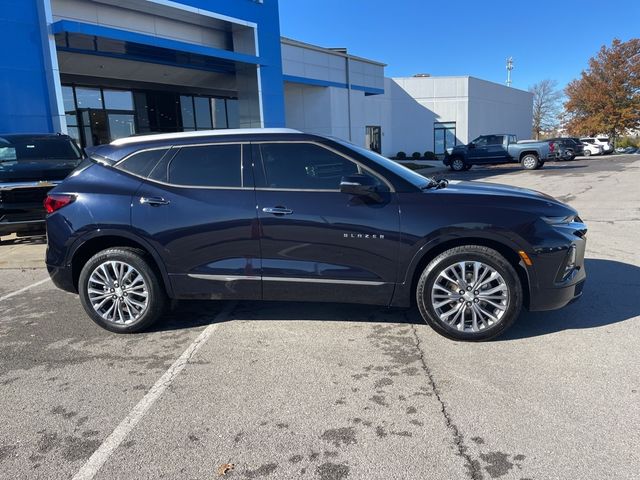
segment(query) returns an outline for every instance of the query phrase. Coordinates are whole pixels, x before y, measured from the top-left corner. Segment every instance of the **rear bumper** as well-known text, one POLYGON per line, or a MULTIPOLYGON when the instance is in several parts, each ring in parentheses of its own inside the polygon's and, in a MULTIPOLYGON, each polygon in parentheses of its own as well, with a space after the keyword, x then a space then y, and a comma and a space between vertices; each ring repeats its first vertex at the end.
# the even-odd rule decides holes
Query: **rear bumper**
POLYGON ((66 266, 62 267, 49 264, 47 264, 47 269, 51 279, 55 286, 65 291, 73 293, 77 293, 77 290, 73 280, 73 275, 71 266, 66 266))

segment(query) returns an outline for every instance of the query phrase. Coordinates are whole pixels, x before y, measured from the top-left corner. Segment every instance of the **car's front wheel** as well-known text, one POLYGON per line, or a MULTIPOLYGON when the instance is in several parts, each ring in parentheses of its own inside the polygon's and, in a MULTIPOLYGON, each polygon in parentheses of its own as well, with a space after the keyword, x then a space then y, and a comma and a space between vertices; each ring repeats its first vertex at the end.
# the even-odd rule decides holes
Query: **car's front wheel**
POLYGON ((493 338, 501 334, 511 326, 520 313, 523 296, 521 282, 512 265, 497 251, 483 246, 467 245, 453 248, 442 253, 432 260, 423 271, 417 284, 416 297, 419 310, 424 320, 438 333, 451 339, 467 341, 481 341, 493 338))
POLYGON ((457 157, 453 159, 452 158, 450 165, 451 170, 458 172, 467 170, 471 167, 470 166, 468 167, 462 158, 457 157))
POLYGON ((108 330, 118 333, 134 333, 147 328, 159 318, 165 310, 166 294, 159 276, 139 250, 124 248, 109 248, 98 253, 89 259, 81 270, 78 288, 81 302, 86 312, 95 323, 108 330))
POLYGON ((585 149, 583 153, 583 155, 587 157, 591 156, 591 151, 589 149, 585 149))

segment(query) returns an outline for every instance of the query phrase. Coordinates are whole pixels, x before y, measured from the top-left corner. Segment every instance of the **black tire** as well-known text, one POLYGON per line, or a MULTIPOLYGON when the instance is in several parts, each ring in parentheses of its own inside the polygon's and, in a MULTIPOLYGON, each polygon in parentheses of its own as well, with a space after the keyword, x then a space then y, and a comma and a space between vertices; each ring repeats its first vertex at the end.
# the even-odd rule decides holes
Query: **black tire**
POLYGON ((544 166, 545 162, 544 161, 540 161, 538 164, 538 166, 534 169, 538 170, 540 169, 544 166))
POLYGON ((470 164, 465 164, 465 166, 463 170, 463 171, 467 171, 471 169, 472 167, 472 165, 470 164))
MULTIPOLYGON (((466 245, 453 248, 442 253, 432 260, 423 271, 417 284, 416 293, 417 304, 422 317, 436 332, 450 339, 465 341, 484 341, 497 337, 507 330, 519 316, 522 307, 523 295, 521 282, 513 266, 498 252, 487 247, 475 245, 466 245), (494 270, 501 275, 504 283, 499 284, 506 286, 508 299, 506 308, 496 322, 477 331, 465 331, 454 327, 441 320, 431 299, 432 290, 441 273, 450 267, 461 262, 480 262, 494 270)), ((468 305, 473 302, 459 301, 468 305)), ((450 305, 454 306, 457 302, 453 300, 450 305)), ((465 319, 462 324, 466 326, 465 319)), ((483 306, 481 300, 479 305, 483 306)), ((463 317, 467 314, 465 310, 463 317)), ((475 292, 468 292, 470 295, 475 292)))
POLYGON ((86 312, 95 323, 109 331, 117 333, 135 333, 146 329, 160 318, 165 310, 167 303, 167 296, 160 276, 150 264, 142 251, 124 247, 117 247, 104 250, 96 254, 87 261, 80 272, 78 287, 81 303, 86 312), (90 278, 96 268, 108 261, 117 261, 132 267, 143 279, 147 296, 147 305, 139 317, 125 323, 117 323, 103 318, 94 308, 89 297, 88 291, 90 278))
POLYGON ((526 154, 521 160, 521 164, 524 169, 529 170, 535 170, 539 168, 540 161, 536 154, 526 154))
POLYGON ((573 161, 576 157, 575 152, 574 154, 573 150, 568 150, 567 156, 566 160, 569 161, 573 161))
POLYGON ((590 157, 591 155, 591 151, 585 148, 584 152, 583 153, 584 156, 586 157, 590 157))
POLYGON ((455 157, 451 159, 450 163, 450 167, 452 171, 460 172, 463 171, 467 170, 471 167, 466 164, 466 162, 460 157, 455 157))

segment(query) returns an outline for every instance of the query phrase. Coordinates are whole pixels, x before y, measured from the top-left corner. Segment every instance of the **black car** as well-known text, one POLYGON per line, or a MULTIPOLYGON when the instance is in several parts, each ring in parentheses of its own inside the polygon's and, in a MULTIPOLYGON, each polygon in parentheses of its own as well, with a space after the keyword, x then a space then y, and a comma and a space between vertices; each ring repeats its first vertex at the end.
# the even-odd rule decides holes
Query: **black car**
POLYGON ((126 138, 98 147, 76 171, 51 191, 46 201, 48 242, 46 265, 56 286, 77 294, 88 315, 101 326, 114 332, 135 332, 159 319, 169 299, 237 299, 348 302, 404 307, 416 302, 425 321, 442 335, 461 340, 484 340, 502 333, 516 320, 523 305, 531 310, 559 309, 580 296, 585 278, 584 260, 586 228, 574 209, 546 195, 530 190, 485 183, 438 180, 424 177, 377 154, 344 141, 282 129, 257 129, 179 133, 126 138))
POLYGON ((584 153, 584 146, 580 139, 572 137, 560 137, 549 139, 550 142, 555 142, 558 148, 559 152, 559 159, 564 160, 573 160, 577 156, 582 156, 584 153))
POLYGON ((12 234, 25 235, 44 232, 46 214, 43 204, 49 190, 65 178, 78 164, 82 159, 82 153, 70 136, 58 134, 12 134, 10 135, 0 135, 0 236, 12 234))

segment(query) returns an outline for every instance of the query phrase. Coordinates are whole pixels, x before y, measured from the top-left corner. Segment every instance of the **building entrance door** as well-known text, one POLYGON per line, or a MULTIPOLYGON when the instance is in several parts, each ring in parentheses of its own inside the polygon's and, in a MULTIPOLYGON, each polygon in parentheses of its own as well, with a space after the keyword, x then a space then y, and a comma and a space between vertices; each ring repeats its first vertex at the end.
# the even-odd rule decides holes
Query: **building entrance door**
POLYGON ((366 140, 365 138, 367 148, 377 153, 381 153, 381 126, 367 126, 366 129, 366 140))

